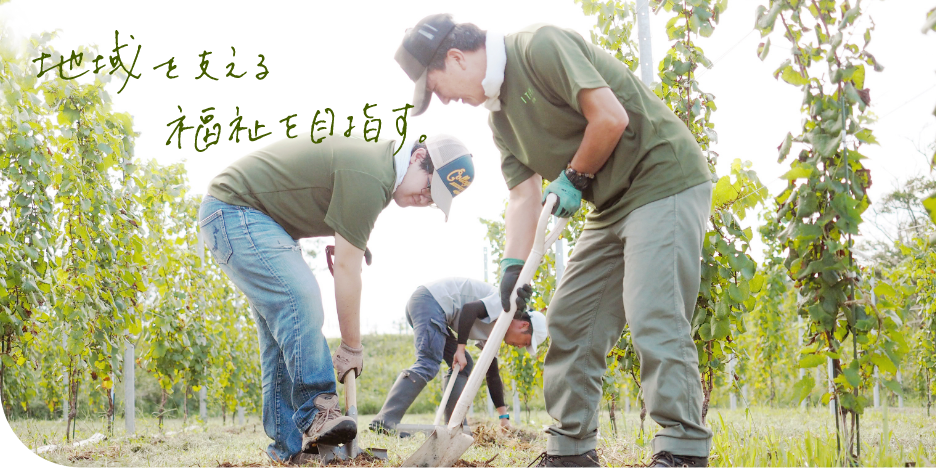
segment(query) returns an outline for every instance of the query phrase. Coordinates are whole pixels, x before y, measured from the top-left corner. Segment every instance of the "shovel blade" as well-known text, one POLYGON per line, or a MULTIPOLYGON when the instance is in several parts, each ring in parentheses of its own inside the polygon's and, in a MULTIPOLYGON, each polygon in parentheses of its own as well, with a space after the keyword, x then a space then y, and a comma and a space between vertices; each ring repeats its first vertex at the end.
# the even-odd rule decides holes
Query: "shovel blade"
POLYGON ((426 467, 446 467, 453 466, 470 446, 474 440, 471 436, 462 432, 461 427, 454 429, 444 426, 437 426, 435 431, 428 437, 424 443, 416 452, 403 462, 403 466, 426 467))
POLYGON ((323 445, 318 445, 320 462, 326 464, 335 461, 340 461, 349 459, 347 446, 341 446, 323 445))
POLYGON ((369 448, 361 450, 375 458, 382 460, 388 460, 388 453, 387 449, 379 448, 369 448))

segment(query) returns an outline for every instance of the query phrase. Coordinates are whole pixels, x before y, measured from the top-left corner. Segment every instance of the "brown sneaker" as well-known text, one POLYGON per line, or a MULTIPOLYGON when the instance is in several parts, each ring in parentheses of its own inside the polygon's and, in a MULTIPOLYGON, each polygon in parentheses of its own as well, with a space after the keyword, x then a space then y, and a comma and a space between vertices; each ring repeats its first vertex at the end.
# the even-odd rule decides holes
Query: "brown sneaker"
POLYGON ((334 394, 321 394, 314 399, 314 405, 320 410, 313 419, 311 426, 303 433, 302 452, 311 453, 316 450, 318 444, 333 445, 335 446, 351 442, 357 436, 357 428, 354 419, 348 416, 342 416, 340 412, 338 395, 334 394))
POLYGON ((550 455, 544 452, 528 466, 533 466, 542 467, 595 467, 600 466, 596 450, 593 449, 582 454, 566 456, 550 455))
POLYGON ((676 455, 666 451, 662 451, 654 454, 650 462, 647 466, 650 467, 707 467, 708 457, 700 457, 676 455))

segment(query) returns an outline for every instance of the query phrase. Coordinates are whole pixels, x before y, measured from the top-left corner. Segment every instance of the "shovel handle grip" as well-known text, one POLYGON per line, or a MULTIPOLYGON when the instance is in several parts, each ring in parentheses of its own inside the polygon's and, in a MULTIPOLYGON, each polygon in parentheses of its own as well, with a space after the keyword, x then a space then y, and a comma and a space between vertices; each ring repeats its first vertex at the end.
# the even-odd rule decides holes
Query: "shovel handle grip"
MULTIPOLYGON (((516 312, 516 287, 511 294, 511 310, 502 312, 498 317, 479 358, 472 371, 464 389, 449 420, 448 428, 454 429, 461 425, 487 371, 498 351, 508 328, 516 312)), ((558 218, 551 231, 545 231, 554 206, 558 203, 558 197, 554 194, 548 194, 538 222, 533 246, 522 269, 517 281, 518 286, 529 283, 537 270, 545 252, 558 238, 569 218, 558 218)))
POLYGON ((510 303, 512 316, 516 316, 517 287, 531 282, 547 249, 557 240, 570 218, 558 218, 552 229, 547 232, 547 225, 554 206, 558 203, 558 197, 554 194, 549 194, 546 199, 538 221, 533 245, 530 253, 515 284, 517 286, 511 293, 510 303))
POLYGON ((356 380, 354 370, 346 374, 344 381, 345 403, 346 411, 350 411, 352 407, 356 409, 356 380))

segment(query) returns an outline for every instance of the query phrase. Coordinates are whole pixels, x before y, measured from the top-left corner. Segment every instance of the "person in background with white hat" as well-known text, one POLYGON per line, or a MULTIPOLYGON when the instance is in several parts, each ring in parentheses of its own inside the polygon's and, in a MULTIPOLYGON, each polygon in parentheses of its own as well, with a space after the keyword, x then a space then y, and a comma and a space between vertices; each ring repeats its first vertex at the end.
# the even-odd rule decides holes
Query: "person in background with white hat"
MULTIPOLYGON (((406 411, 425 387, 438 373, 443 359, 450 367, 443 383, 448 384, 455 362, 460 369, 445 409, 446 421, 450 417, 472 370, 473 363, 470 355, 465 352, 468 339, 476 340, 481 348, 486 342, 501 310, 501 301, 498 289, 482 281, 467 278, 451 277, 427 283, 417 288, 406 305, 406 321, 413 327, 417 361, 409 368, 401 372, 390 391, 383 406, 369 426, 372 431, 383 433, 393 433, 406 411)), ((503 339, 509 345, 524 348, 534 357, 538 346, 547 337, 545 316, 541 312, 530 311, 519 319, 513 319, 503 339)), ((491 397, 498 412, 501 428, 509 428, 510 424, 496 357, 487 371, 486 379, 491 397)))
POLYGON ((358 429, 353 419, 340 414, 334 373, 341 382, 351 370, 359 377, 364 367, 360 330, 361 264, 376 219, 392 199, 399 207, 434 205, 443 211, 447 220, 453 198, 469 186, 475 176, 471 153, 458 139, 443 134, 430 137, 423 142, 400 145, 397 141, 370 142, 359 138, 332 137, 315 144, 309 134, 282 140, 235 161, 211 181, 199 213, 201 235, 223 271, 248 298, 258 331, 263 389, 262 417, 266 434, 273 440, 267 452, 275 461, 299 463, 303 452, 313 452, 318 444, 339 445, 355 439, 358 429), (301 237, 335 236, 334 280, 337 311, 342 341, 332 359, 322 330, 324 315, 320 290, 297 242, 301 237))

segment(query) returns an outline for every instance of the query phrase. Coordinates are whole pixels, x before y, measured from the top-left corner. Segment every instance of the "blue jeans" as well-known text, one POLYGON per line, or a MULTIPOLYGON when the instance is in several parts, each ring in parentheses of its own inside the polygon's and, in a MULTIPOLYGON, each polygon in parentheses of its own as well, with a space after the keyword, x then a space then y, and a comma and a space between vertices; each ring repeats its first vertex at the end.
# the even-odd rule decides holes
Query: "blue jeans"
MULTIPOLYGON (((417 361, 408 370, 429 382, 439 373, 440 363, 444 360, 448 365, 451 373, 454 354, 457 348, 457 340, 448 328, 444 311, 428 290, 421 285, 411 296, 406 306, 406 317, 409 324, 413 327, 417 361)), ((473 366, 472 356, 466 352, 467 365, 465 369, 460 370, 459 374, 469 376, 473 366)))
POLYGON ((221 269, 247 297, 257 327, 261 365, 263 401, 262 416, 265 432, 273 440, 268 449, 269 455, 276 460, 285 460, 301 451, 303 433, 310 425, 318 410, 312 402, 321 393, 336 393, 335 375, 329 349, 322 331, 324 316, 320 289, 312 272, 303 259, 299 245, 283 228, 265 213, 252 208, 227 204, 209 195, 203 199, 199 213, 201 235, 221 269))

